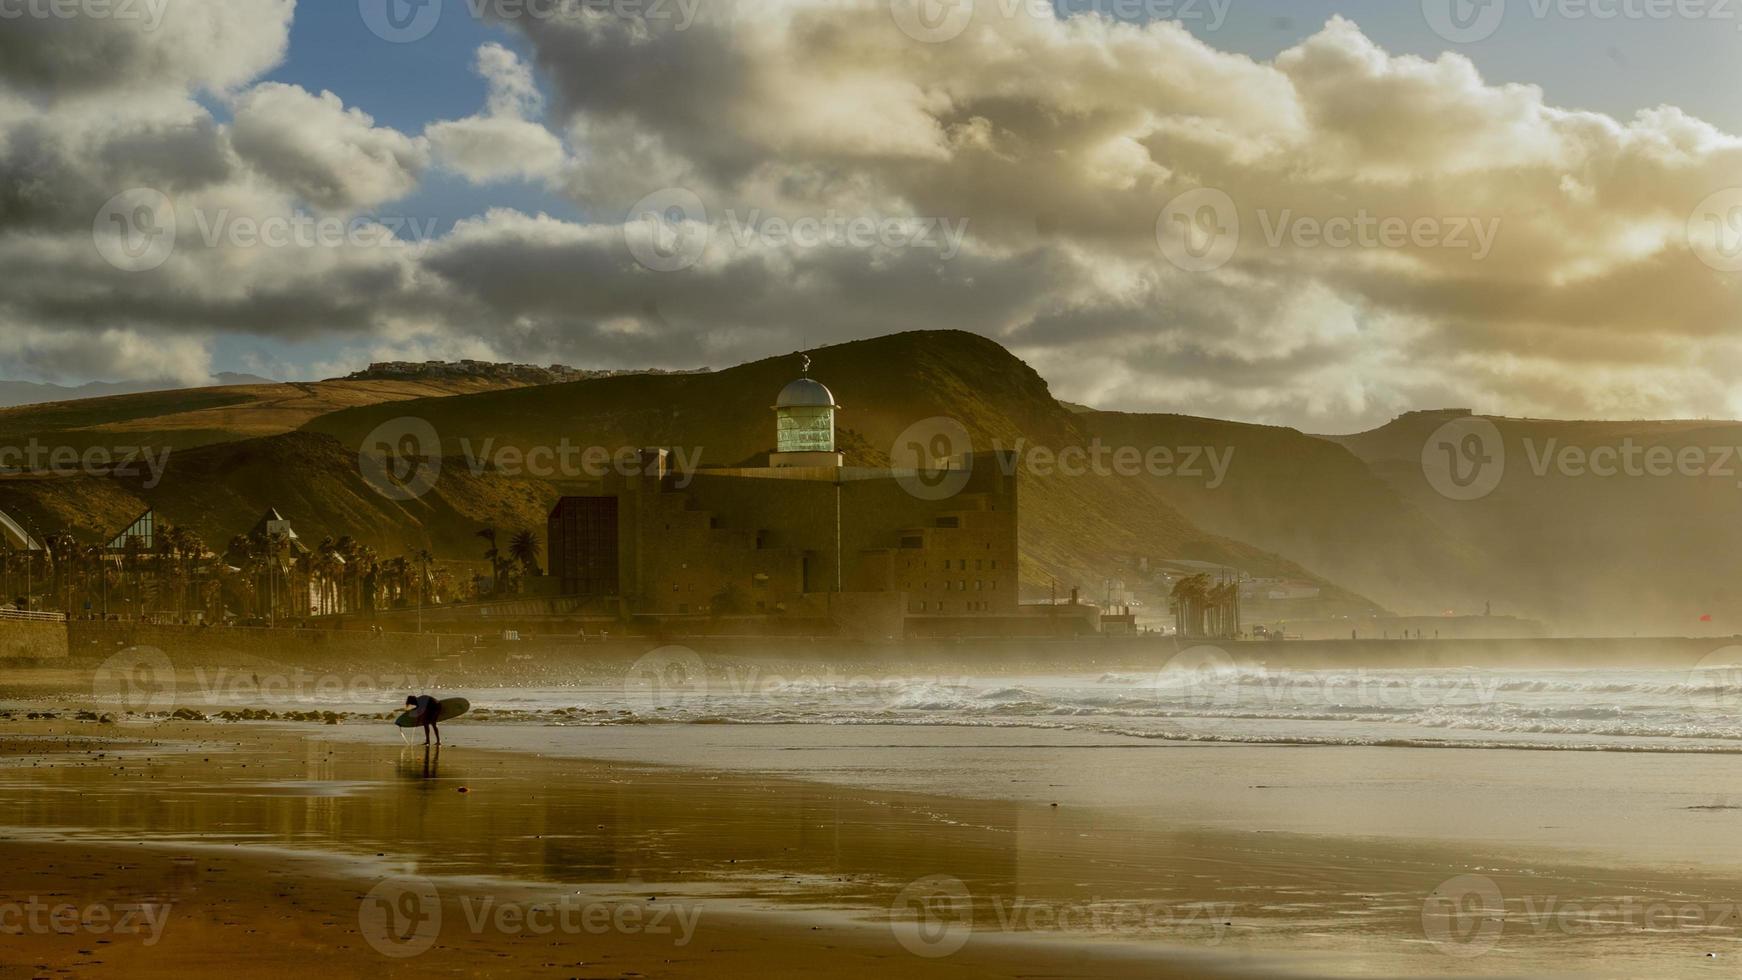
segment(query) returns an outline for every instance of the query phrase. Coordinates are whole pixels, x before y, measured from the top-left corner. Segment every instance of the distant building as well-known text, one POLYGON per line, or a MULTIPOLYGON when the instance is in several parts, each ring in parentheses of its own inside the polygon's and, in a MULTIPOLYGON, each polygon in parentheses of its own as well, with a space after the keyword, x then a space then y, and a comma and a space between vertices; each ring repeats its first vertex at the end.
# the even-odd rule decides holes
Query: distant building
POLYGON ((857 619, 869 633, 900 632, 910 619, 947 620, 1018 615, 1017 485, 1013 470, 988 453, 949 461, 947 472, 962 483, 961 491, 940 500, 918 491, 917 471, 847 467, 835 441, 835 418, 841 408, 828 388, 807 375, 784 387, 774 405, 776 447, 764 465, 672 473, 666 450, 644 450, 639 473, 609 477, 600 495, 564 497, 552 511, 547 528, 551 571, 569 595, 615 597, 626 616, 754 615, 857 619))

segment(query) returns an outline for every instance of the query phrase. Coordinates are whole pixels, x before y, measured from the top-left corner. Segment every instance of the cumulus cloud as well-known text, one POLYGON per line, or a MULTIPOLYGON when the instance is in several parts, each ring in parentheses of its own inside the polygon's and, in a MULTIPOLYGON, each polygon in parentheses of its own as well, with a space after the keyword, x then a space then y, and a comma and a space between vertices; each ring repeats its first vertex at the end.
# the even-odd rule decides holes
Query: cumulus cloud
POLYGON ((438 122, 428 127, 425 134, 439 162, 475 182, 484 183, 507 178, 538 179, 554 178, 564 167, 567 155, 561 140, 534 117, 542 111, 543 99, 529 66, 501 44, 489 43, 479 49, 475 70, 486 82, 488 92, 485 112, 464 119, 438 122))
MULTIPOLYGON (((214 332, 343 336, 353 352, 471 350, 520 359, 688 366, 917 327, 961 327, 996 337, 1035 363, 1066 398, 1114 407, 1222 415, 1334 431, 1382 421, 1399 410, 1451 403, 1537 415, 1711 414, 1742 409, 1729 381, 1742 349, 1727 329, 1742 311, 1737 279, 1705 264, 1688 245, 1690 218, 1707 197, 1738 182, 1742 141, 1667 105, 1625 119, 1549 106, 1535 86, 1488 84, 1462 55, 1393 56, 1343 18, 1267 62, 1216 50, 1176 25, 1000 13, 984 3, 960 37, 926 44, 904 33, 885 5, 792 0, 717 0, 688 27, 570 6, 567 15, 513 20, 529 58, 494 43, 477 52, 483 110, 410 136, 379 126, 360 108, 288 85, 255 84, 244 68, 157 69, 150 112, 126 117, 110 106, 31 87, 48 69, 0 67, 0 261, 27 274, 0 287, 0 327, 193 336, 214 332), (426 248, 347 246, 270 252, 222 243, 185 247, 149 275, 107 270, 89 244, 92 211, 119 188, 160 187, 185 211, 284 216, 305 205, 343 213, 405 195, 432 161, 478 182, 533 179, 571 198, 592 224, 503 210, 477 215, 426 248), (653 191, 693 191, 706 212, 705 248, 663 273, 630 247, 653 191), (804 241, 793 229, 855 219, 893 229, 966 222, 967 238, 949 250, 874 234, 858 243, 804 241), (1210 187, 1228 196, 1229 214, 1167 210, 1182 194, 1210 187), (214 121, 194 97, 201 88, 229 89, 235 121, 214 121), (1175 244, 1232 243, 1216 262, 1181 262, 1175 244)), ((674 233, 667 194, 647 239, 662 249, 674 233)), ((263 43, 234 62, 260 72, 282 52, 263 43)))
POLYGON ((357 108, 346 108, 339 97, 328 91, 317 96, 291 84, 265 83, 248 90, 235 104, 232 139, 237 152, 256 170, 289 188, 314 206, 330 210, 366 208, 404 196, 415 188, 428 162, 427 142, 375 124, 371 116, 357 108))
POLYGON ((0 83, 16 91, 34 94, 140 93, 158 89, 226 91, 249 81, 276 65, 284 56, 296 0, 143 0, 137 3, 115 6, 113 16, 11 16, 0 33, 0 83))

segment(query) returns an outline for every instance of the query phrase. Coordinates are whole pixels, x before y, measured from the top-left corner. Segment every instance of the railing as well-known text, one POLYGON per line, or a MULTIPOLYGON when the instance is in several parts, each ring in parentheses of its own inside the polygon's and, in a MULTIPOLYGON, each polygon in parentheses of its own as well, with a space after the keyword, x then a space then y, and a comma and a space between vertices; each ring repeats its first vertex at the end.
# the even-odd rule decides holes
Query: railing
POLYGON ((43 622, 65 622, 67 617, 64 613, 52 612, 13 610, 0 610, 0 620, 43 622))

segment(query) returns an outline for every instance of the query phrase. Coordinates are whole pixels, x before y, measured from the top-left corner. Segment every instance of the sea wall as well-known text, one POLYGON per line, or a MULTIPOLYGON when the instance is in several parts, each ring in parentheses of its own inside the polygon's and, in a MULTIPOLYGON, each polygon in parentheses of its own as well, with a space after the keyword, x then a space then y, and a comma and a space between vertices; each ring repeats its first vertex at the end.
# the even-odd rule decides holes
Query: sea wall
POLYGON ((68 633, 66 624, 61 622, 25 621, 6 619, 0 619, 0 659, 27 659, 34 660, 64 658, 68 656, 68 633))
POLYGON ((373 632, 365 630, 328 630, 179 626, 76 621, 66 626, 66 648, 74 657, 102 659, 129 648, 142 647, 158 649, 174 658, 185 657, 216 662, 240 662, 248 657, 272 660, 290 659, 381 660, 413 663, 465 652, 479 646, 479 638, 470 634, 373 632))

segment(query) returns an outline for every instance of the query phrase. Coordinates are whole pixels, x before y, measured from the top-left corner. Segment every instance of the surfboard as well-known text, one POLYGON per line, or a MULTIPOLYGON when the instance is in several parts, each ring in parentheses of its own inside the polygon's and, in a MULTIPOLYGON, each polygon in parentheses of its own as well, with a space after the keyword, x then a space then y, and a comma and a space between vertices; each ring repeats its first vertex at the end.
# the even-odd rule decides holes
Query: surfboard
MULTIPOLYGON (((466 698, 445 698, 439 701, 439 709, 436 722, 445 722, 469 712, 470 704, 466 698)), ((394 721, 398 727, 407 728, 419 727, 416 711, 412 710, 406 710, 394 721)))

